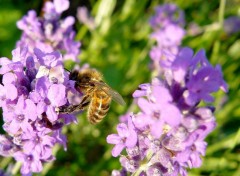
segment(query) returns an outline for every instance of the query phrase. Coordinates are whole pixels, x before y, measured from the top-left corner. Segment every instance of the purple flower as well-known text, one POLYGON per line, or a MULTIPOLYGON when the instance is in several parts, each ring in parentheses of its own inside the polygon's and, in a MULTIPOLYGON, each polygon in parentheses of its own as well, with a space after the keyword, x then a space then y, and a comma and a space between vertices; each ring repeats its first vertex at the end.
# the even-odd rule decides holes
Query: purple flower
POLYGON ((59 129, 55 130, 54 131, 53 136, 57 142, 63 146, 65 151, 67 150, 67 146, 66 142, 67 144, 67 139, 65 135, 63 135, 59 129))
POLYGON ((67 100, 65 96, 64 95, 65 91, 66 93, 66 87, 62 84, 54 84, 50 86, 48 93, 48 97, 50 101, 51 104, 55 107, 59 107, 64 105, 65 103, 66 105, 67 100))
POLYGON ((145 96, 149 97, 152 91, 151 90, 151 84, 147 83, 145 84, 143 84, 139 85, 139 89, 141 90, 137 90, 133 93, 133 97, 135 98, 145 96))
POLYGON ((127 174, 127 173, 126 169, 122 169, 121 171, 115 170, 112 171, 111 176, 126 176, 127 174))
MULTIPOLYGON (((30 100, 28 99, 25 101, 23 96, 22 96, 20 97, 19 97, 18 101, 14 109, 14 113, 9 113, 8 115, 8 119, 11 118, 11 120, 6 123, 5 122, 4 128, 9 134, 13 135, 17 134, 19 130, 26 131, 30 130, 32 128, 28 120, 35 121, 37 117, 36 112, 36 107, 34 103, 30 100), (28 101, 28 106, 27 104, 28 101)), ((7 114, 8 113, 4 114, 7 115, 7 114)))
MULTIPOLYGON (((62 127, 76 121, 76 116, 65 114, 58 114, 54 109, 72 102, 68 98, 69 92, 73 92, 73 85, 63 67, 62 56, 59 52, 44 53, 39 49, 34 49, 34 53, 31 57, 26 54, 27 49, 16 48, 12 53, 14 59, 10 60, 3 58, 1 63, 2 84, 0 84, 1 90, 0 95, 1 99, 0 104, 3 111, 3 129, 7 132, 6 136, 0 136, 0 154, 3 156, 12 156, 18 161, 22 162, 21 174, 30 174, 33 172, 41 172, 43 163, 52 161, 54 158, 52 154, 52 148, 57 144, 63 145, 66 151, 66 138, 62 133, 62 127)), ((79 94, 78 100, 81 95, 79 94)))
MULTIPOLYGON (((172 96, 169 91, 163 84, 164 83, 154 80, 152 84, 154 84, 151 86, 150 84, 149 89, 151 93, 148 95, 144 95, 149 99, 147 100, 143 98, 138 98, 137 102, 142 112, 142 113, 137 115, 137 118, 135 118, 134 124, 140 128, 144 127, 142 126, 147 126, 147 127, 151 126, 150 130, 153 136, 157 138, 162 134, 162 128, 164 124, 169 124, 167 125, 175 126, 179 125, 182 116, 177 106, 175 106, 173 100, 172 96)), ((139 90, 135 91, 139 93, 139 90)), ((136 93, 133 94, 136 95, 136 93)))
MULTIPOLYGON (((26 54, 30 55, 34 53, 34 48, 39 48, 39 49, 48 53, 55 51, 61 51, 63 55, 63 60, 72 60, 77 62, 79 61, 78 56, 79 54, 80 42, 74 41, 75 33, 73 30, 73 25, 75 21, 73 17, 69 16, 64 19, 60 20, 61 13, 69 8, 69 0, 55 0, 52 2, 46 2, 44 6, 44 17, 42 18, 38 17, 35 11, 32 10, 25 16, 19 21, 17 23, 18 28, 23 31, 20 41, 17 42, 17 47, 24 47, 28 46, 28 50, 26 54)), ((23 64, 26 61, 21 60, 23 64)))
POLYGON ((55 138, 51 136, 49 136, 49 133, 52 131, 49 129, 45 129, 42 131, 38 131, 40 132, 34 131, 35 130, 29 131, 24 133, 22 138, 23 142, 23 148, 25 152, 30 151, 34 151, 40 155, 42 157, 46 155, 46 153, 50 153, 51 155, 51 149, 54 145, 56 142, 55 138))
POLYGON ((85 7, 78 7, 77 12, 77 18, 79 21, 80 22, 84 24, 89 28, 93 30, 96 26, 95 21, 94 23, 94 18, 89 15, 89 12, 87 8, 85 7))
POLYGON ((108 143, 116 145, 111 152, 114 157, 118 156, 125 147, 127 153, 119 158, 122 168, 126 172, 116 171, 111 174, 115 175, 150 175, 175 176, 179 175, 187 176, 187 169, 192 168, 200 167, 202 163, 201 157, 205 155, 207 144, 208 143, 204 141, 208 134, 213 131, 216 126, 215 118, 213 114, 214 107, 208 106, 198 106, 203 101, 209 103, 213 102, 213 98, 212 93, 221 89, 225 92, 229 91, 227 85, 223 78, 222 72, 220 66, 213 67, 209 62, 203 50, 198 51, 195 55, 192 49, 187 47, 183 48, 179 47, 186 31, 182 28, 184 24, 184 13, 173 4, 167 4, 156 8, 156 14, 149 20, 154 32, 151 36, 157 41, 157 45, 153 47, 150 52, 150 56, 152 60, 153 76, 158 76, 152 79, 152 82, 139 85, 139 89, 133 93, 134 101, 138 107, 139 111, 136 115, 129 112, 119 118, 121 122, 117 127, 119 135, 109 135, 107 139, 108 143), (127 132, 126 117, 130 118, 134 128, 131 128, 136 137, 133 147, 127 146, 126 141, 128 133, 121 132, 123 127, 127 132))
POLYGON ((164 48, 165 47, 179 46, 181 43, 183 36, 184 38, 185 33, 184 29, 181 28, 181 27, 174 25, 169 25, 164 28, 164 29, 157 31, 156 31, 150 36, 158 42, 159 46, 164 48))
POLYGON ((119 160, 121 164, 123 167, 124 168, 129 172, 135 172, 140 165, 139 165, 138 161, 137 161, 133 159, 128 158, 124 156, 121 156, 119 160))
MULTIPOLYGON (((132 122, 134 128, 131 128, 125 124, 126 115, 122 116, 123 122, 117 126, 118 135, 114 134, 107 137, 107 142, 116 145, 111 152, 114 157, 118 156, 125 147, 127 155, 121 155, 120 160, 123 169, 132 174, 141 175, 179 175, 177 174, 187 175, 187 168, 193 168, 200 167, 202 163, 201 156, 204 156, 207 144, 204 140, 209 133, 214 130, 216 123, 212 107, 198 106, 201 101, 209 102, 213 101, 211 94, 221 89, 227 92, 227 85, 224 80, 219 66, 213 67, 208 61, 203 50, 200 50, 194 57, 192 49, 183 47, 180 51, 168 66, 162 68, 162 74, 161 78, 154 78, 151 83, 142 84, 133 94, 135 101, 140 109, 140 113, 128 115, 128 121, 132 122), (130 147, 127 142, 129 140, 135 141, 130 147), (135 135, 134 139, 129 138, 131 133, 135 135)), ((121 174, 120 170, 117 174, 121 174)))
POLYGON ((115 144, 115 146, 112 151, 112 155, 115 157, 117 157, 125 147, 130 148, 134 147, 136 145, 137 141, 137 134, 134 130, 134 126, 132 122, 131 116, 129 116, 128 119, 128 125, 127 125, 124 123, 119 124, 117 127, 118 134, 112 134, 107 137, 107 142, 111 144, 115 144))
POLYGON ((185 29, 184 31, 183 27, 185 24, 184 18, 184 14, 176 5, 172 4, 164 4, 166 5, 159 6, 155 9, 155 13, 156 13, 150 20, 150 24, 153 29, 153 32, 150 37, 157 41, 157 46, 154 46, 150 52, 150 57, 153 61, 152 65, 152 69, 154 69, 157 73, 157 75, 165 74, 164 68, 169 68, 174 60, 179 51, 180 45, 184 36, 185 36, 185 29))
POLYGON ((165 4, 161 6, 157 6, 155 9, 155 15, 151 17, 150 21, 150 25, 152 26, 154 30, 157 30, 165 27, 169 25, 170 24, 174 24, 180 26, 184 26, 185 24, 184 13, 174 4, 165 4))
POLYGON ((57 13, 60 14, 64 11, 68 9, 70 5, 69 1, 67 0, 56 0, 52 3, 54 3, 54 6, 57 13))
POLYGON ((19 149, 16 144, 13 143, 12 138, 13 137, 8 137, 4 135, 0 135, 0 155, 4 156, 5 157, 13 156, 11 155, 19 150, 19 149))
POLYGON ((225 18, 224 25, 224 31, 228 34, 230 35, 231 34, 239 32, 240 30, 239 25, 240 27, 240 17, 238 16, 232 16, 228 17, 226 20, 225 18))
POLYGON ((173 74, 173 79, 179 83, 183 84, 187 87, 183 94, 185 100, 187 104, 192 105, 202 100, 208 102, 212 102, 213 98, 210 94, 219 90, 220 88, 226 92, 228 88, 227 85, 223 79, 221 69, 219 65, 214 68, 208 61, 205 54, 205 50, 201 50, 193 57, 193 51, 189 48, 183 48, 176 57, 176 58, 172 65, 173 74), (184 78, 188 78, 187 80, 184 78))
POLYGON ((32 172, 41 172, 42 170, 42 162, 41 162, 38 154, 34 152, 28 150, 26 153, 21 152, 17 152, 14 154, 14 158, 18 161, 22 162, 23 164, 21 168, 21 173, 24 174, 28 174, 32 172))
POLYGON ((149 175, 153 174, 176 175, 181 172, 184 175, 186 175, 186 168, 200 167, 202 162, 201 155, 205 155, 206 145, 208 144, 204 141, 205 137, 216 127, 215 119, 210 108, 204 107, 198 107, 195 105, 187 107, 182 105, 181 98, 174 99, 174 92, 170 92, 172 84, 167 89, 165 84, 156 84, 156 81, 153 81, 152 85, 148 85, 151 93, 146 99, 138 97, 138 105, 141 111, 141 112, 135 115, 131 115, 134 126, 133 130, 136 134, 137 139, 135 145, 130 147, 126 144, 124 139, 128 139, 123 134, 120 129, 124 127, 125 130, 127 125, 120 123, 117 127, 119 135, 110 135, 107 139, 107 143, 116 144, 112 152, 113 157, 117 157, 126 146, 127 156, 121 156, 120 160, 121 166, 131 173, 142 172, 140 173, 149 175), (147 161, 147 165, 141 165, 142 161, 147 161))

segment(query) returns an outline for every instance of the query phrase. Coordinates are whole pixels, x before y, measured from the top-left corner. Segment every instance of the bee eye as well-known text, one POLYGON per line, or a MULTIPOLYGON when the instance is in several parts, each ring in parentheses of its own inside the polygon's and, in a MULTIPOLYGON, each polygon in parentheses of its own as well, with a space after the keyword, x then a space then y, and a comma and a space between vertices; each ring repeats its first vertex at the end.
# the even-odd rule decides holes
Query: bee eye
POLYGON ((72 72, 71 72, 69 76, 69 79, 72 80, 76 80, 78 76, 78 72, 76 71, 72 72))
POLYGON ((87 77, 83 77, 81 81, 82 82, 89 82, 90 81, 90 77, 86 76, 87 77))

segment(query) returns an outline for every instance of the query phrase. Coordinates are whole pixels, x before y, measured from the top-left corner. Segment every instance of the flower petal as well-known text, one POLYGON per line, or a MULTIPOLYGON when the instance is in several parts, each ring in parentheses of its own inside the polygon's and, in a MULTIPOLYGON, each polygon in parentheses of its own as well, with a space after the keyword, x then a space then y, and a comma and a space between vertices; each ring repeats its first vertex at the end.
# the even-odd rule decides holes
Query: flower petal
POLYGON ((48 92, 48 97, 51 103, 51 105, 55 106, 56 107, 62 106, 62 105, 66 104, 67 99, 66 98, 66 87, 62 84, 53 84, 50 88, 48 92))
POLYGON ((50 121, 51 122, 53 123, 54 122, 58 119, 58 116, 55 111, 55 108, 51 106, 48 106, 47 108, 46 115, 47 113, 47 117, 50 121))
POLYGON ((135 146, 137 142, 137 134, 134 127, 131 116, 129 116, 128 119, 129 137, 128 135, 125 145, 126 143, 126 146, 131 148, 135 146))
POLYGON ((46 112, 47 108, 47 106, 45 102, 42 101, 38 103, 37 106, 37 113, 38 115, 42 115, 43 112, 46 112))
POLYGON ((35 160, 35 161, 31 163, 31 171, 34 172, 41 172, 43 168, 42 165, 41 161, 39 160, 35 160))
POLYGON ((3 85, 12 84, 14 84, 16 80, 16 75, 10 72, 6 73, 3 75, 2 81, 3 85))
POLYGON ((107 143, 112 144, 117 144, 121 142, 121 137, 119 135, 115 134, 110 134, 112 135, 108 135, 107 138, 107 143))
POLYGON ((161 120, 158 120, 154 123, 152 124, 151 129, 151 133, 155 138, 159 138, 163 133, 162 129, 163 125, 163 120, 159 119, 161 120))
POLYGON ((20 123, 16 120, 15 119, 13 120, 12 121, 9 125, 8 127, 8 131, 12 134, 16 134, 20 128, 20 123))
POLYGON ((129 135, 129 131, 126 124, 122 123, 121 123, 117 125, 117 129, 119 136, 123 138, 128 136, 129 135))
POLYGON ((61 13, 69 8, 69 1, 67 0, 54 0, 53 2, 57 13, 61 14, 61 13))
POLYGON ((26 116, 33 121, 35 121, 37 118, 37 111, 36 106, 32 100, 28 99, 24 102, 26 103, 26 107, 24 112, 25 116, 26 116))
POLYGON ((112 150, 112 156, 117 157, 119 154, 120 156, 121 151, 125 148, 125 145, 122 143, 120 143, 116 145, 115 146, 112 150))
POLYGON ((138 105, 143 112, 147 114, 151 114, 152 110, 151 106, 152 107, 153 106, 152 103, 151 103, 147 100, 143 98, 139 98, 137 102, 138 104, 138 105))
POLYGON ((170 125, 174 127, 178 125, 179 125, 180 122, 182 118, 182 115, 178 108, 171 104, 167 104, 161 111, 161 118, 170 125))
POLYGON ((6 98, 12 100, 16 99, 18 94, 17 88, 12 84, 8 84, 3 87, 7 90, 6 93, 6 98))

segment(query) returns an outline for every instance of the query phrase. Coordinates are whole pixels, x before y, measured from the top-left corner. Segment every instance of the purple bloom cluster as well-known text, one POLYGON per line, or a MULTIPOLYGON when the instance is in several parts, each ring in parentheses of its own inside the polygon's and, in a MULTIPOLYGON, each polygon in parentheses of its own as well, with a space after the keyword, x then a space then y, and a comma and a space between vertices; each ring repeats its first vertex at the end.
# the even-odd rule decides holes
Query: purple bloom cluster
POLYGON ((185 34, 185 29, 184 31, 183 27, 185 24, 184 14, 182 10, 181 10, 174 4, 164 4, 164 5, 156 7, 155 12, 156 14, 150 18, 150 24, 153 30, 153 32, 151 36, 155 41, 156 39, 157 44, 158 45, 154 46, 150 52, 150 56, 153 62, 153 68, 159 73, 157 74, 161 73, 161 67, 165 66, 169 66, 171 63, 175 58, 179 50, 179 47, 183 38, 185 34))
POLYGON ((90 15, 88 9, 86 7, 82 6, 83 7, 78 7, 77 12, 77 18, 81 24, 82 23, 85 24, 88 28, 92 30, 96 28, 96 25, 93 17, 91 16, 90 15))
POLYGON ((17 48, 12 52, 13 56, 12 60, 5 58, 0 58, 0 73, 2 76, 2 84, 0 84, 0 106, 2 109, 4 122, 3 127, 7 134, 5 135, 0 135, 0 155, 5 156, 11 156, 22 163, 21 172, 23 174, 31 174, 31 172, 40 172, 42 169, 42 163, 52 161, 54 158, 52 154, 52 148, 57 144, 63 145, 66 151, 66 138, 62 133, 62 127, 72 122, 76 122, 76 119, 74 115, 62 114, 58 114, 55 109, 67 103, 71 102, 71 95, 79 93, 74 88, 74 83, 69 78, 68 74, 64 69, 62 59, 62 55, 58 52, 45 53, 36 48, 32 56, 28 56, 27 48, 17 48), (33 61, 35 57, 37 61, 33 61))
POLYGON ((23 47, 27 45, 29 54, 34 54, 34 48, 36 47, 43 51, 48 52, 58 51, 62 53, 64 60, 72 60, 76 62, 79 62, 78 56, 80 52, 79 47, 80 49, 80 42, 74 41, 75 33, 73 30, 73 25, 75 21, 74 17, 70 16, 64 19, 60 19, 62 12, 69 8, 69 0, 55 0, 52 2, 49 1, 45 3, 43 13, 44 11, 43 17, 38 17, 34 10, 30 10, 26 16, 25 16, 19 21, 17 23, 18 28, 23 31, 20 41, 17 42, 17 47, 23 47))
POLYGON ((240 30, 239 25, 240 27, 240 17, 238 16, 232 16, 228 17, 226 20, 225 18, 224 25, 224 31, 229 35, 239 32, 240 30))
POLYGON ((186 168, 191 168, 200 167, 202 162, 201 158, 205 153, 207 144, 204 140, 209 133, 214 129, 216 125, 215 118, 213 114, 215 108, 208 106, 199 106, 199 102, 211 102, 215 99, 210 94, 221 89, 226 92, 228 88, 223 78, 220 66, 213 67, 208 61, 203 50, 201 50, 194 56, 191 48, 182 48, 171 65, 165 70, 168 75, 163 78, 154 78, 152 83, 143 84, 139 86, 139 90, 136 90, 133 95, 137 104, 141 111, 136 114, 128 114, 121 118, 122 122, 117 127, 118 134, 112 134, 107 137, 107 142, 115 145, 111 153, 115 157, 119 156, 123 149, 126 149, 127 155, 120 155, 120 162, 123 168, 121 171, 114 170, 111 175, 127 175, 127 172, 138 175, 157 175, 168 176, 187 175, 186 168))

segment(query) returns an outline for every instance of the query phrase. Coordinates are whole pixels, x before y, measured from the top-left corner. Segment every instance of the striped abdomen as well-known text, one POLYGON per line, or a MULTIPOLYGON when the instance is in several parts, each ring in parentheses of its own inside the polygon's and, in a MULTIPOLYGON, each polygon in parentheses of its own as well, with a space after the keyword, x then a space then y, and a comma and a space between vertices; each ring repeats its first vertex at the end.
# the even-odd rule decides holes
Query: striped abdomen
POLYGON ((88 119, 90 123, 95 124, 100 122, 106 115, 109 109, 112 97, 108 95, 103 91, 99 90, 94 92, 90 103, 89 105, 88 112, 88 119))

